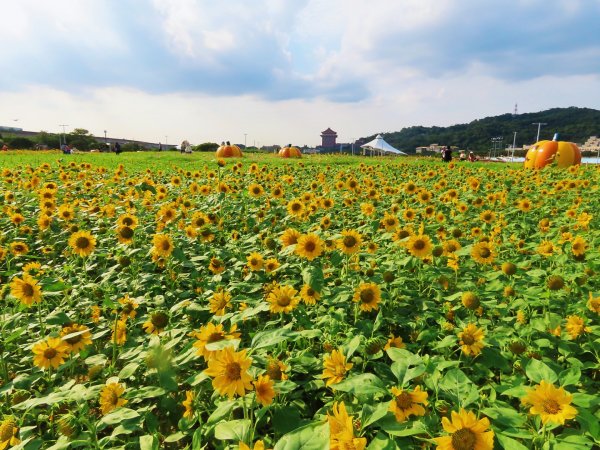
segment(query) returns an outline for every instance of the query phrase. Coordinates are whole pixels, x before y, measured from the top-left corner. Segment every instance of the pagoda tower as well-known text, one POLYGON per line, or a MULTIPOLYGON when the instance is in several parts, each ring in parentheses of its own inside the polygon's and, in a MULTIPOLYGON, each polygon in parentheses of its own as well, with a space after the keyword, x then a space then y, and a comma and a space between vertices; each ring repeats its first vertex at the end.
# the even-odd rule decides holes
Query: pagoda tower
POLYGON ((326 130, 321 133, 322 143, 322 147, 325 148, 330 148, 335 147, 338 145, 336 143, 337 133, 330 128, 327 128, 326 130))

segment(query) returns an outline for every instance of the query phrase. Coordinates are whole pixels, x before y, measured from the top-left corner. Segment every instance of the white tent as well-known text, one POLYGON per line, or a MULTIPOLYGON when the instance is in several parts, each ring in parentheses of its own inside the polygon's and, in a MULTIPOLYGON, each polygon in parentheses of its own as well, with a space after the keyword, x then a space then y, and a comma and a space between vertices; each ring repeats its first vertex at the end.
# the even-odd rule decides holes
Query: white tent
POLYGON ((372 152, 377 152, 380 154, 386 153, 390 153, 398 155, 408 155, 403 152, 398 150, 387 143, 379 133, 375 139, 361 146, 364 150, 369 150, 372 152))

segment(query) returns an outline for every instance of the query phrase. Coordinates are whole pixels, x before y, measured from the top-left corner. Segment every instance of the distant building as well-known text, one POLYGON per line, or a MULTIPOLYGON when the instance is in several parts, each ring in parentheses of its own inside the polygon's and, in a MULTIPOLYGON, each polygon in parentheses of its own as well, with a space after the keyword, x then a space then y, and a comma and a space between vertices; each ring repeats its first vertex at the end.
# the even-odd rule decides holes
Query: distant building
POLYGON ((337 146, 336 140, 338 135, 337 136, 337 132, 333 131, 331 128, 327 128, 326 130, 321 133, 322 142, 321 147, 325 149, 328 149, 333 148, 337 146))
POLYGON ((591 136, 584 144, 580 146, 580 150, 583 152, 596 152, 600 151, 600 138, 596 136, 591 136))

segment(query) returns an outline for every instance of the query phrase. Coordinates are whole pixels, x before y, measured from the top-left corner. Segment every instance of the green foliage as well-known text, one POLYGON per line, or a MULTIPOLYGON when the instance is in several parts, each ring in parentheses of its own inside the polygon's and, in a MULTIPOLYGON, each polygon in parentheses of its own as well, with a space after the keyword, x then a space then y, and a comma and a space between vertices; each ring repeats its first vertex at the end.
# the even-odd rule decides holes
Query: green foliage
POLYGON ((193 151, 198 152, 213 152, 217 150, 219 146, 219 144, 210 142, 206 142, 193 147, 193 151))
POLYGON ((5 142, 10 148, 17 149, 32 149, 35 144, 31 139, 17 136, 18 137, 9 137, 5 138, 5 142))
MULTIPOLYGON (((433 143, 456 146, 462 149, 486 152, 491 148, 491 137, 504 136, 503 146, 512 145, 514 132, 517 132, 516 147, 535 143, 538 128, 533 123, 547 123, 541 128, 540 139, 552 139, 554 133, 559 132, 561 140, 582 143, 592 135, 597 135, 600 122, 600 111, 588 108, 569 107, 571 108, 555 108, 535 113, 519 114, 515 116, 507 114, 475 120, 467 124, 459 124, 447 127, 432 127, 414 126, 405 128, 397 132, 385 133, 384 138, 390 145, 407 152, 414 152, 416 147, 423 146, 428 146, 433 143)), ((358 146, 373 139, 374 135, 356 141, 358 146)))

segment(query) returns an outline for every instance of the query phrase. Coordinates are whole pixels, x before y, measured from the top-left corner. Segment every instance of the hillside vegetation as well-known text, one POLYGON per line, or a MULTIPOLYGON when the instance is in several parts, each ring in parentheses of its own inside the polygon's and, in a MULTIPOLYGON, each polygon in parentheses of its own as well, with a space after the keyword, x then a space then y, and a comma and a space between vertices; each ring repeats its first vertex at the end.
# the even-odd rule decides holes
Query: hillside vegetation
MULTIPOLYGON (((560 139, 575 142, 581 144, 591 136, 600 134, 600 111, 588 108, 568 107, 570 108, 555 108, 539 112, 515 115, 507 114, 475 120, 467 124, 459 124, 447 127, 433 127, 415 126, 404 128, 400 131, 383 134, 385 140, 395 147, 409 153, 414 153, 417 146, 428 146, 433 143, 456 146, 465 149, 477 151, 488 151, 492 145, 491 138, 500 136, 504 138, 503 147, 513 143, 513 132, 517 132, 516 147, 534 143, 537 135, 537 127, 534 123, 547 123, 541 128, 540 139, 551 139, 556 131, 560 134, 560 139)), ((374 135, 358 140, 359 145, 374 139, 374 135)))

